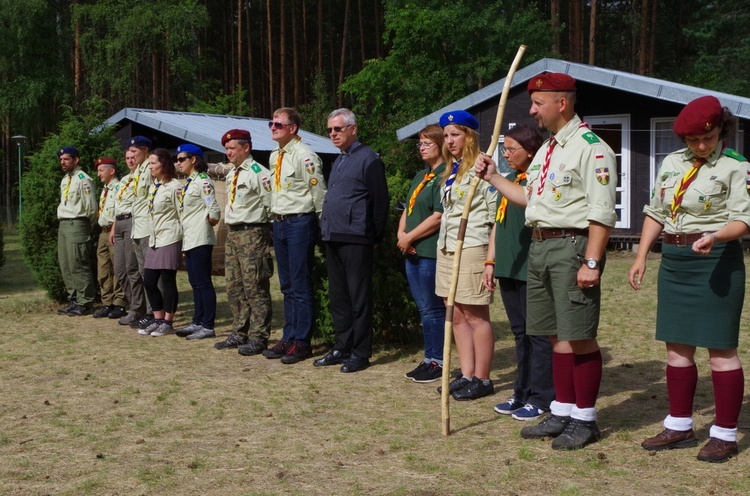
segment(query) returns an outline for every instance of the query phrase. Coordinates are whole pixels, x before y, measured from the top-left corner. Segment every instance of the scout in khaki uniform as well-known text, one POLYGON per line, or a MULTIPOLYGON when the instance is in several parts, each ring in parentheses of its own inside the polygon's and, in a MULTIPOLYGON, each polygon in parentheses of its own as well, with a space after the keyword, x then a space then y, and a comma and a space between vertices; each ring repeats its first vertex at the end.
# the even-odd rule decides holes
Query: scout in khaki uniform
POLYGON ((661 432, 644 440, 640 445, 647 450, 654 451, 693 447, 699 442, 693 430, 694 398, 699 376, 695 360, 696 347, 708 348, 715 405, 715 421, 709 431, 710 438, 697 454, 698 460, 716 463, 724 462, 738 454, 738 420, 744 396, 744 373, 737 351, 746 281, 741 237, 750 233, 750 196, 747 191, 750 180, 750 165, 745 158, 726 146, 725 137, 732 135, 734 116, 713 96, 704 96, 687 104, 674 122, 674 131, 687 147, 666 156, 661 164, 650 203, 644 209, 645 217, 638 254, 629 272, 629 282, 634 289, 639 290, 645 272, 648 252, 662 234, 662 259, 659 267, 656 339, 665 343, 667 354, 666 378, 669 408, 661 432))
POLYGON ((315 243, 318 236, 318 218, 321 212, 326 191, 321 159, 298 136, 302 118, 294 108, 281 108, 274 112, 273 119, 269 124, 273 140, 278 143, 279 148, 271 153, 270 162, 273 166, 272 175, 272 211, 274 248, 281 291, 284 296, 284 308, 285 320, 282 337, 276 345, 262 353, 268 358, 280 358, 282 363, 289 364, 296 363, 310 356, 314 317, 313 313, 314 299, 312 276, 315 243))
POLYGON ((532 101, 530 112, 539 125, 554 133, 532 159, 525 188, 495 174, 493 161, 488 157, 480 157, 476 167, 478 175, 489 181, 511 202, 526 207, 526 225, 532 228, 532 242, 529 252, 527 280, 527 335, 549 335, 553 345, 553 377, 556 399, 550 405, 551 414, 538 424, 521 429, 521 436, 526 439, 553 437, 552 449, 576 450, 600 439, 595 406, 602 376, 602 359, 597 340, 601 293, 600 280, 606 245, 617 218, 614 210, 617 172, 614 152, 575 115, 576 81, 566 74, 545 72, 530 79, 527 89, 532 101))
POLYGON ((62 170, 66 173, 60 184, 60 202, 57 209, 57 216, 60 221, 58 235, 58 260, 62 276, 68 295, 69 304, 56 312, 62 315, 79 316, 91 313, 92 309, 91 305, 96 295, 96 289, 91 268, 91 230, 96 221, 97 211, 97 200, 92 179, 79 166, 79 152, 75 147, 69 146, 61 148, 57 153, 62 170))
POLYGON ((115 274, 129 304, 128 314, 118 320, 119 325, 128 325, 136 323, 143 317, 146 311, 146 302, 142 278, 135 251, 135 247, 132 239, 133 205, 135 198, 133 190, 134 180, 134 172, 139 164, 135 161, 136 153, 128 149, 125 153, 126 164, 130 172, 121 179, 115 199, 115 221, 110 234, 110 242, 114 247, 114 266, 115 274))
POLYGON ((124 308, 127 304, 124 293, 115 275, 114 268, 114 246, 110 240, 115 217, 114 209, 119 183, 117 176, 116 163, 114 159, 104 157, 96 161, 97 174, 103 185, 99 200, 98 216, 98 223, 101 228, 96 251, 97 259, 97 275, 103 307, 93 314, 94 319, 106 317, 114 319, 119 319, 127 314, 124 308))
POLYGON ((272 313, 270 289, 270 279, 273 274, 273 263, 271 253, 270 211, 271 199, 271 172, 251 157, 251 136, 247 130, 234 129, 224 133, 221 139, 228 158, 234 167, 227 175, 226 182, 229 188, 224 218, 228 228, 225 250, 225 273, 228 301, 233 315, 232 332, 226 340, 215 344, 216 349, 238 348, 239 353, 245 355, 260 354, 267 347, 272 313))

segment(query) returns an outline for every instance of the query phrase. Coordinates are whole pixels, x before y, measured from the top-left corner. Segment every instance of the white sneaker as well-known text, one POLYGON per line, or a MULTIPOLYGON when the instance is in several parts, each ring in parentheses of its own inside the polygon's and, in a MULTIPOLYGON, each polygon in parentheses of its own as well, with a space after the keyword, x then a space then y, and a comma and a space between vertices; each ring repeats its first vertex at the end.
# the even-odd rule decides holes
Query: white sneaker
POLYGON ((162 323, 156 330, 152 331, 150 335, 153 337, 159 337, 176 333, 172 325, 166 323, 162 323))
POLYGON ((149 335, 153 332, 159 329, 159 328, 161 324, 157 323, 158 322, 154 322, 144 329, 139 329, 138 333, 141 335, 149 335))

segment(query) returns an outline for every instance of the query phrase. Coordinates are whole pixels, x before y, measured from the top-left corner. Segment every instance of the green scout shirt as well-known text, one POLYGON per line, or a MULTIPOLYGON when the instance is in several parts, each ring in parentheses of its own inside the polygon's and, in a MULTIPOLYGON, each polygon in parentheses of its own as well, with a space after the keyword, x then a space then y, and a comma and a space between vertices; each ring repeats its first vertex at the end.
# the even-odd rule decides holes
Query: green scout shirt
POLYGON ((255 161, 250 155, 239 167, 233 167, 227 175, 226 179, 227 189, 227 203, 225 209, 225 223, 230 225, 246 223, 251 224, 268 223, 270 219, 271 195, 272 183, 270 171, 255 161), (236 186, 234 202, 232 204, 232 185, 235 174, 239 174, 236 186))
POLYGON ((99 203, 99 217, 98 221, 99 225, 103 227, 112 225, 115 220, 115 206, 117 194, 119 187, 119 180, 115 177, 108 184, 104 185, 100 194, 99 203))
MULTIPOLYGON (((437 212, 442 213, 444 209, 441 201, 442 195, 442 175, 446 167, 445 163, 441 163, 434 171, 435 175, 424 187, 416 198, 411 215, 406 214, 405 231, 409 232, 419 226, 423 221, 437 212)), ((412 245, 416 250, 416 254, 421 257, 437 259, 437 243, 439 232, 435 231, 432 235, 415 241, 412 245)), ((418 172, 412 181, 406 200, 407 210, 409 201, 413 193, 422 182, 429 169, 418 172)))
MULTIPOLYGON (((497 190, 485 181, 480 181, 472 201, 470 214, 468 219, 463 248, 467 248, 488 245, 492 225, 495 221, 497 190)), ((438 248, 447 252, 455 252, 458 230, 471 180, 475 177, 475 172, 472 166, 463 176, 460 181, 456 180, 453 184, 450 201, 444 202, 444 211, 441 221, 438 242, 438 248)), ((440 189, 444 191, 444 186, 440 189)))
POLYGON ((98 208, 94 185, 90 176, 84 172, 80 167, 77 167, 69 173, 65 174, 60 183, 60 202, 57 209, 57 215, 58 219, 88 218, 93 226, 95 223, 98 212, 98 208))
MULTIPOLYGON (((527 281, 527 269, 528 253, 531 242, 531 229, 525 226, 525 209, 508 201, 504 222, 496 224, 495 239, 495 277, 509 278, 523 281, 527 281)), ((513 182, 520 172, 514 170, 506 178, 513 182)), ((497 202, 499 207, 502 195, 498 195, 497 202)), ((528 181, 524 180, 519 183, 524 187, 528 181)))
POLYGON ((672 220, 670 208, 674 194, 683 176, 692 166, 695 155, 687 148, 672 153, 665 157, 660 167, 650 203, 644 209, 644 213, 664 226, 664 231, 668 233, 692 233, 718 230, 729 222, 737 220, 750 225, 750 196, 747 191, 750 178, 750 165, 745 158, 732 149, 717 147, 697 173, 694 180, 685 193, 675 220, 672 220))
POLYGON ((186 251, 199 246, 216 244, 216 236, 212 225, 208 222, 207 218, 219 220, 221 212, 216 200, 213 180, 204 172, 194 172, 187 179, 186 184, 182 187, 180 216, 183 232, 183 239, 182 250, 186 251))
POLYGON ((272 196, 271 201, 271 212, 278 215, 286 215, 315 212, 319 217, 322 210, 323 202, 327 189, 322 169, 322 162, 318 155, 297 137, 293 139, 283 148, 284 152, 281 165, 281 177, 278 190, 276 186, 275 165, 281 149, 274 150, 271 154, 269 162, 271 173, 272 196))
MULTIPOLYGON (((149 246, 153 248, 160 248, 177 242, 182 239, 182 228, 179 219, 179 213, 180 197, 182 193, 182 185, 178 180, 174 179, 164 184, 154 183, 149 192, 149 197, 153 196, 153 209, 149 214, 152 220, 152 232, 150 233, 149 246)), ((147 209, 149 201, 147 199, 147 209)))
POLYGON ((133 192, 133 174, 128 174, 121 179, 115 199, 115 215, 123 215, 132 214, 133 207, 133 203, 135 199, 133 192))
POLYGON ((540 228, 564 228, 587 229, 591 220, 613 228, 617 220, 615 209, 617 175, 615 155, 611 148, 586 127, 580 127, 582 121, 576 114, 555 136, 557 143, 552 153, 545 186, 541 195, 538 194, 538 181, 547 150, 547 142, 538 150, 528 170, 526 221, 527 226, 540 228))
POLYGON ((148 160, 146 160, 133 171, 133 177, 132 186, 134 198, 132 206, 132 211, 133 217, 131 234, 133 239, 140 239, 149 236, 152 231, 152 221, 148 206, 149 191, 153 183, 148 160))

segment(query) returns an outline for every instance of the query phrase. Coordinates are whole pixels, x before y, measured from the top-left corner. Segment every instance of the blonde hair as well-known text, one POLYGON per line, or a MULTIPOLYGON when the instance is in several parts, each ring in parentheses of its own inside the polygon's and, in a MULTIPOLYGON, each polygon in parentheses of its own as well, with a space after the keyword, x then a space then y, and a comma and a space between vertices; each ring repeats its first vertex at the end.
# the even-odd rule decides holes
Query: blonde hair
POLYGON ((445 184, 446 180, 450 176, 453 162, 462 159, 458 169, 455 181, 458 182, 469 169, 473 168, 475 162, 480 154, 479 141, 479 136, 476 131, 466 126, 458 124, 449 124, 455 127, 466 135, 465 144, 462 157, 454 157, 444 141, 442 151, 444 161, 448 164, 442 178, 442 183, 445 184))

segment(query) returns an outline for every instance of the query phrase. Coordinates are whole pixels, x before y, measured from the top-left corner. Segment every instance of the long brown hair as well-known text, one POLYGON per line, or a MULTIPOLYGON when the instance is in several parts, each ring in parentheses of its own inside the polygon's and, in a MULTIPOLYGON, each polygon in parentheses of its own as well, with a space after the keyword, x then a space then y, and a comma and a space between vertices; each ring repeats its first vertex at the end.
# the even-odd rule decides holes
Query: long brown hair
POLYGON ((176 178, 177 175, 177 171, 171 155, 167 149, 159 148, 150 152, 150 155, 155 155, 161 165, 162 175, 161 182, 166 183, 176 178))

